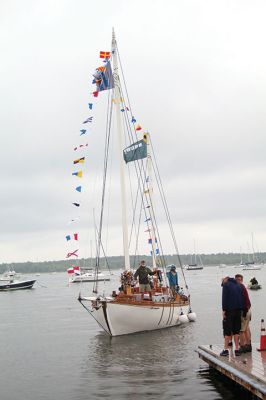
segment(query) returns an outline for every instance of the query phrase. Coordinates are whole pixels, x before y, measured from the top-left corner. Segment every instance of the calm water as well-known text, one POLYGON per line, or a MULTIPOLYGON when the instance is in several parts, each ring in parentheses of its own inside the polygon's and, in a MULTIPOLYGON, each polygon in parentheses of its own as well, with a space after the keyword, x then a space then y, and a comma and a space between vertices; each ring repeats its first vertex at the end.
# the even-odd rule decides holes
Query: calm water
MULTIPOLYGON (((243 398, 241 392, 211 373, 195 352, 198 344, 220 343, 222 339, 221 324, 221 289, 220 284, 222 276, 231 275, 242 270, 228 267, 222 270, 216 267, 207 267, 202 271, 190 271, 186 274, 192 297, 192 307, 198 317, 197 322, 178 327, 155 332, 138 334, 110 339, 100 329, 76 299, 81 288, 83 294, 90 293, 91 283, 74 284, 68 288, 66 274, 42 275, 36 278, 42 287, 37 284, 34 290, 0 293, 0 363, 1 367, 0 376, 1 400, 34 400, 141 399, 171 400, 177 398, 187 400, 229 399, 243 398)), ((253 341, 259 341, 260 318, 266 318, 265 302, 266 270, 256 271, 255 275, 264 286, 263 290, 250 293, 252 303, 253 315, 252 325, 253 341)), ((116 286, 116 282, 109 282, 105 287, 107 293, 116 286)), ((255 274, 247 270, 243 275, 249 279, 255 274)))

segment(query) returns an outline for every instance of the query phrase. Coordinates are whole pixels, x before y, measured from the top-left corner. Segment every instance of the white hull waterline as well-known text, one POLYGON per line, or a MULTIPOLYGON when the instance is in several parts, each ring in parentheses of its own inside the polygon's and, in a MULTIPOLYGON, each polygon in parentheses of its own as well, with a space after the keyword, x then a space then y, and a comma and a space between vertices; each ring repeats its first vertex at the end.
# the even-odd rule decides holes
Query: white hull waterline
POLYGON ((199 265, 196 266, 192 265, 194 266, 189 265, 184 268, 187 270, 202 270, 203 268, 203 266, 199 265))
POLYGON ((110 281, 110 277, 100 273, 97 276, 93 274, 89 274, 85 273, 80 275, 74 276, 70 278, 70 283, 89 282, 93 282, 110 281))
POLYGON ((139 332, 155 330, 177 326, 194 318, 189 316, 189 304, 181 306, 173 303, 155 303, 147 305, 129 304, 121 304, 103 299, 104 300, 97 300, 97 298, 87 297, 82 297, 79 300, 96 321, 102 329, 111 336, 115 336, 131 334, 139 332))
POLYGON ((18 290, 31 289, 36 281, 37 280, 29 280, 25 281, 13 281, 2 284, 0 284, 0 291, 9 291, 18 290))
POLYGON ((248 265, 246 265, 243 267, 243 271, 248 270, 261 270, 261 265, 252 264, 250 265, 246 264, 248 265))

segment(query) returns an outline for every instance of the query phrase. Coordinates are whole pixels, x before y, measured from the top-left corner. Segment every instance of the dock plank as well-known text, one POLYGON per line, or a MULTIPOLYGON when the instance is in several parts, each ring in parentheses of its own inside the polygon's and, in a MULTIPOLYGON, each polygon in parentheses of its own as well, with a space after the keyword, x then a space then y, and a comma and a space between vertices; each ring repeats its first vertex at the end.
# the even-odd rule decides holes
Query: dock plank
POLYGON ((210 345, 202 345, 198 347, 198 351, 199 357, 209 364, 212 367, 216 369, 224 375, 228 377, 254 394, 259 398, 266 400, 266 352, 261 352, 257 351, 258 344, 252 344, 253 351, 250 353, 245 353, 240 356, 235 356, 233 349, 229 349, 229 356, 224 357, 220 356, 220 353, 223 349, 223 345, 218 344, 210 345))

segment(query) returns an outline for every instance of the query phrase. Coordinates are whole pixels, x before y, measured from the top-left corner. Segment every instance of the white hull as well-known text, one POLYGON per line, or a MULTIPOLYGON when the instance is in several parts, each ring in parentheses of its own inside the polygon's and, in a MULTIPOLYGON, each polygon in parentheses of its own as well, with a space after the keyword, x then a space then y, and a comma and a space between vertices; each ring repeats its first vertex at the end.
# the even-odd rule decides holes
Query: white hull
POLYGON ((91 282, 110 281, 110 276, 105 274, 101 272, 96 275, 94 272, 85 272, 87 273, 83 273, 80 275, 72 275, 72 277, 70 279, 70 283, 85 282, 91 282))
POLYGON ((243 270, 261 270, 262 265, 261 264, 253 263, 248 263, 243 266, 243 270))
POLYGON ((96 280, 94 276, 87 277, 77 276, 70 280, 70 282, 74 283, 81 282, 93 282, 98 281, 96 282, 105 281, 110 281, 110 277, 98 277, 96 280))
POLYGON ((124 335, 139 332, 157 330, 180 325, 179 317, 181 313, 188 314, 189 310, 189 305, 182 306, 173 304, 169 307, 169 303, 156 305, 156 304, 144 306, 142 305, 133 305, 110 302, 105 300, 97 302, 97 306, 96 308, 92 306, 93 301, 88 298, 82 298, 80 301, 98 323, 109 335, 114 336, 124 335), (86 302, 89 301, 89 308, 87 307, 86 302))

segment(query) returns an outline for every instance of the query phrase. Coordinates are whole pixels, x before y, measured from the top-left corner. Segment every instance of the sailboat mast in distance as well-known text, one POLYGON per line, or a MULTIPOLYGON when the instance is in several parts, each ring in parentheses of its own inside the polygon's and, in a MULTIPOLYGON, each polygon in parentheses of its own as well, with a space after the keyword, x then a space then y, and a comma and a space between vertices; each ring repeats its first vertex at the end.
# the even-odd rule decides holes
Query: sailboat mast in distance
POLYGON ((125 263, 124 268, 125 270, 130 269, 130 265, 128 231, 127 215, 126 198, 125 175, 125 166, 123 156, 124 142, 122 133, 121 110, 120 103, 122 95, 118 70, 117 51, 117 47, 114 29, 113 28, 112 35, 112 49, 113 71, 114 82, 113 97, 116 113, 117 130, 118 140, 119 161, 120 169, 120 177, 121 199, 122 220, 123 242, 124 257, 125 263))

